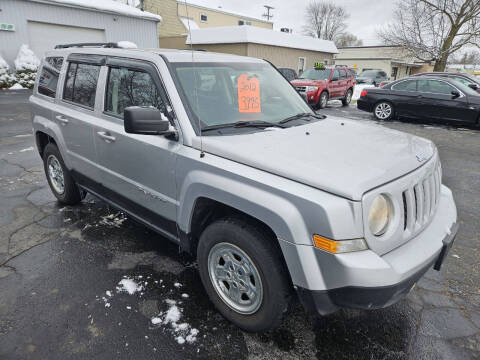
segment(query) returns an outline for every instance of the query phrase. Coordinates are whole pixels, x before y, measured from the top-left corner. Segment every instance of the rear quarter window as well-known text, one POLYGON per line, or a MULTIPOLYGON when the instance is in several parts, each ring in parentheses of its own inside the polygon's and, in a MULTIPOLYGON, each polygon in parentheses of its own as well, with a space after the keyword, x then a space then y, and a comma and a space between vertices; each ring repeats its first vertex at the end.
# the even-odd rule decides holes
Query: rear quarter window
POLYGON ((38 93, 52 98, 56 97, 57 88, 60 71, 63 63, 63 57, 50 57, 45 59, 45 61, 39 73, 38 93))

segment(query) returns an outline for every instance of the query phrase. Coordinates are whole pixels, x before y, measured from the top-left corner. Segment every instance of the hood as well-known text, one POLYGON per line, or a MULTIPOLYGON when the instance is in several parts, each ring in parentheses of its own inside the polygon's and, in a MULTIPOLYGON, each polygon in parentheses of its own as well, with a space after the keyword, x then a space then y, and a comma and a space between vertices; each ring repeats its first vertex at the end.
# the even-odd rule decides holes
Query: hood
POLYGON ((293 86, 322 86, 326 84, 326 80, 319 80, 301 79, 296 79, 291 82, 293 86))
MULTIPOLYGON (((283 129, 273 128, 247 134, 203 137, 203 151, 284 177, 352 200, 361 200, 364 193, 376 187, 389 182, 408 173, 421 166, 435 154, 435 146, 431 141, 377 125, 367 125, 344 119, 329 117, 329 118, 310 124, 283 129), (417 154, 423 161, 419 162, 417 154)), ((200 140, 197 136, 192 143, 195 148, 200 149, 200 140)))

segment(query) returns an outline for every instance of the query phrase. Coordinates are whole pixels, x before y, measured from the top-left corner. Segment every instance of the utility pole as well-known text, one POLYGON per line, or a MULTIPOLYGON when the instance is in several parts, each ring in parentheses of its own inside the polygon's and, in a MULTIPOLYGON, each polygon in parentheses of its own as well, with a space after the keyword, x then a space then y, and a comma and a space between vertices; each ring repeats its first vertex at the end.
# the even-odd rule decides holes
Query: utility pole
POLYGON ((266 10, 266 14, 265 12, 262 16, 268 20, 266 21, 270 21, 271 18, 273 18, 273 14, 270 14, 270 11, 274 9, 274 7, 268 5, 264 5, 264 6, 266 10))

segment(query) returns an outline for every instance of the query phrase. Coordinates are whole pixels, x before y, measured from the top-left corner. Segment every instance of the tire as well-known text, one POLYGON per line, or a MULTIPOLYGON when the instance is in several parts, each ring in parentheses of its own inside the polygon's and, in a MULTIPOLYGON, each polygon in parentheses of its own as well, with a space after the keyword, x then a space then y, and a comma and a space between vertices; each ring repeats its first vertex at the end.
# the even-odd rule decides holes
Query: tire
MULTIPOLYGON (((258 224, 252 221, 235 217, 230 217, 213 222, 201 234, 197 251, 197 258, 200 276, 205 289, 211 301, 223 316, 243 330, 250 332, 257 332, 270 330, 280 326, 283 315, 287 310, 290 296, 290 289, 287 270, 283 262, 281 251, 273 243, 270 235, 258 224), (242 285, 252 286, 256 290, 249 295, 241 291, 242 285), (239 265, 241 260, 250 264, 250 272, 244 272, 249 268, 239 265), (235 293, 239 294, 237 302, 229 297, 235 293), (217 272, 222 277, 217 277, 217 272)), ((248 291, 246 286, 243 290, 248 291)))
POLYGON ((342 104, 343 106, 347 106, 351 103, 353 92, 350 88, 346 93, 344 99, 342 99, 342 104))
POLYGON ((65 165, 62 157, 56 145, 49 142, 45 148, 43 154, 44 170, 51 190, 59 202, 68 205, 75 205, 81 202, 81 200, 85 197, 86 193, 77 186, 65 165), (62 184, 62 178, 63 180, 63 187, 62 184), (50 166, 52 169, 50 172, 50 166))
POLYGON ((379 101, 374 107, 373 113, 376 119, 379 120, 383 121, 387 121, 392 119, 394 115, 394 109, 393 104, 387 101, 379 101))
POLYGON ((317 106, 318 109, 322 109, 326 107, 328 102, 328 97, 329 99, 328 93, 325 91, 323 91, 320 96, 318 101, 317 106))

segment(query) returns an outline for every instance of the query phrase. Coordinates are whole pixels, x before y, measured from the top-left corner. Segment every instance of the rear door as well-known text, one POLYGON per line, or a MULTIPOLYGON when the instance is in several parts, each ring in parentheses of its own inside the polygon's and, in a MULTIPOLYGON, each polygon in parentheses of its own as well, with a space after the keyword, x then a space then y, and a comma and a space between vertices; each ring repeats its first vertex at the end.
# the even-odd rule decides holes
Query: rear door
POLYGON ((413 79, 401 81, 396 84, 392 86, 391 91, 393 96, 393 100, 396 113, 400 116, 413 117, 418 117, 419 113, 423 112, 422 108, 422 104, 420 101, 419 94, 417 91, 417 80, 413 79))
MULTIPOLYGON (((67 58, 66 75, 59 105, 55 107, 54 116, 54 120, 59 126, 62 132, 69 161, 74 172, 88 177, 93 180, 99 180, 99 174, 95 165, 97 160, 94 146, 93 135, 93 127, 96 122, 95 105, 95 101, 97 90, 97 85, 101 67, 105 60, 104 56, 77 54, 72 54, 67 58)), ((43 83, 40 79, 39 86, 39 92, 43 83)), ((42 91, 47 91, 47 84, 42 91)))
POLYGON ((342 69, 339 69, 339 95, 337 96, 344 96, 348 87, 348 78, 346 70, 342 69))
POLYGON ((477 114, 476 110, 470 107, 467 96, 446 81, 434 79, 422 79, 418 81, 418 89, 421 96, 422 105, 425 116, 433 119, 462 121, 469 122, 476 122, 477 114), (452 91, 458 91, 461 95, 456 98, 452 97, 452 91))
POLYGON ((109 197, 119 205, 127 209, 131 209, 145 220, 154 225, 167 236, 173 238, 177 238, 176 221, 177 202, 176 197, 175 169, 176 153, 179 146, 178 142, 159 135, 149 135, 129 134, 124 131, 123 115, 124 109, 130 106, 153 106, 167 115, 168 101, 161 79, 155 66, 149 62, 118 58, 109 58, 102 77, 104 83, 103 112, 94 131, 95 144, 99 160, 102 182, 109 197))

